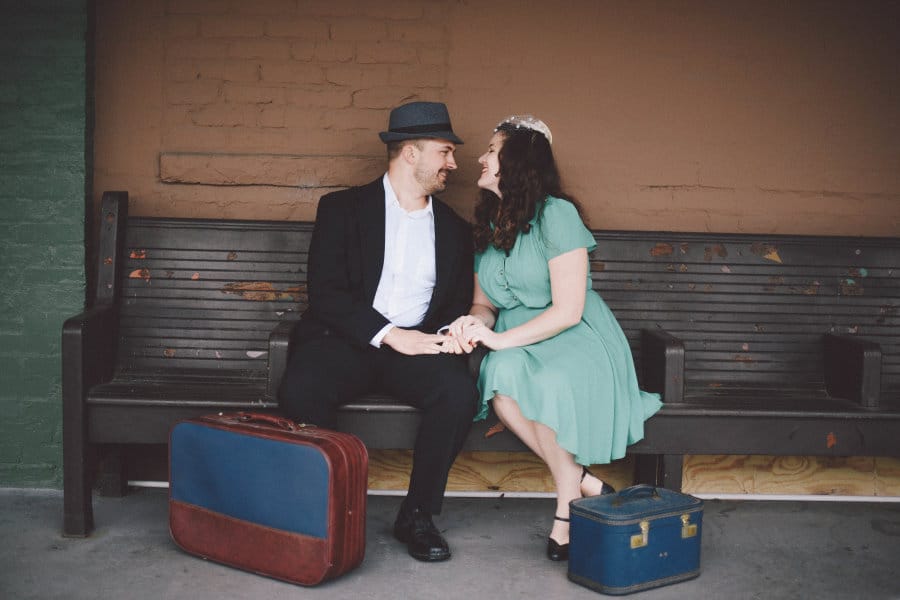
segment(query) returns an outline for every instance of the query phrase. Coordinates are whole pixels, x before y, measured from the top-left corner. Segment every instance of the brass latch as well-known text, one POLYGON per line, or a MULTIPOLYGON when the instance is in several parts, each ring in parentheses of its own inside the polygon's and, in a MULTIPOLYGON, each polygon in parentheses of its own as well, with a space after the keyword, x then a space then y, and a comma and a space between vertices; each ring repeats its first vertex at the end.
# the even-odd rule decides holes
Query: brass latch
POLYGON ((648 545, 650 524, 648 520, 643 520, 638 524, 642 533, 631 536, 631 549, 634 549, 644 547, 648 545))
POLYGON ((689 514, 682 514, 681 517, 682 526, 681 537, 684 538, 688 538, 693 537, 697 535, 698 528, 696 523, 690 523, 690 518, 689 514))

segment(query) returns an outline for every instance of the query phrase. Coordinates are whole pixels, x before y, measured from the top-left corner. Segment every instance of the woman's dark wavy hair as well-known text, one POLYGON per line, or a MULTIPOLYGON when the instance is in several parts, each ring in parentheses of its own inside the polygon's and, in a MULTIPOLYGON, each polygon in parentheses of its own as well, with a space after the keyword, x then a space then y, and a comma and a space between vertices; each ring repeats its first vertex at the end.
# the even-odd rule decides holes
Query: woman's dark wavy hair
POLYGON ((531 229, 529 221, 542 211, 546 197, 550 195, 571 201, 581 215, 580 206, 572 197, 562 191, 560 175, 549 142, 544 135, 534 130, 503 124, 496 130, 502 133, 504 140, 498 156, 500 169, 498 186, 503 199, 491 191, 482 189, 475 207, 474 241, 476 252, 483 252, 490 244, 508 253, 514 245, 519 232, 528 233, 531 229))

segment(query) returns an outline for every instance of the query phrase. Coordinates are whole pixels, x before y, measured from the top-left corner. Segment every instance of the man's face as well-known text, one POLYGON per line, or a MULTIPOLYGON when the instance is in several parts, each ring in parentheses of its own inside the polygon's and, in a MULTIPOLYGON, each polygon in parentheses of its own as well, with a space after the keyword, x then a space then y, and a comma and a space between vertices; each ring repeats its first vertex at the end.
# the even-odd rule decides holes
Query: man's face
POLYGON ((454 156, 455 144, 447 140, 437 139, 424 139, 417 141, 415 145, 417 158, 414 169, 414 176, 426 195, 442 191, 446 188, 447 179, 449 172, 457 168, 454 156))

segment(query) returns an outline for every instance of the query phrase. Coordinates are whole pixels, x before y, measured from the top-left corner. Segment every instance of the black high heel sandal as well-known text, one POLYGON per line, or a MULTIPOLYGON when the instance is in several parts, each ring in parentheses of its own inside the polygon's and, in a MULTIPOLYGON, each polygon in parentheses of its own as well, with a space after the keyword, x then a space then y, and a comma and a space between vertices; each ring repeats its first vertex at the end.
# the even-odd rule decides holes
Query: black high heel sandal
MULTIPOLYGON (((613 487, 609 485, 604 481, 601 480, 602 485, 600 495, 614 494, 616 491, 613 487)), ((583 482, 584 478, 588 475, 597 478, 587 469, 584 465, 580 482, 583 482)))
MULTIPOLYGON (((551 537, 548 537, 547 556, 551 561, 566 561, 569 557, 569 543, 564 544, 560 544, 551 537)), ((554 519, 562 522, 570 522, 570 518, 565 518, 554 516, 554 519)))

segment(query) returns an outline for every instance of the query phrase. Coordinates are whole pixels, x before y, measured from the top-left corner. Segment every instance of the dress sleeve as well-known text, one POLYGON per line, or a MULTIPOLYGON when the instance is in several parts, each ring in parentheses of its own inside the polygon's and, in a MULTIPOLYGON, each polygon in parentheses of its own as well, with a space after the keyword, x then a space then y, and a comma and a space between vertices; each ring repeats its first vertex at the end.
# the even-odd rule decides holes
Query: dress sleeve
POLYGON ((577 248, 586 248, 589 253, 597 246, 594 238, 581 219, 575 206, 570 202, 561 199, 550 197, 546 202, 537 223, 542 239, 545 255, 548 260, 577 248))

